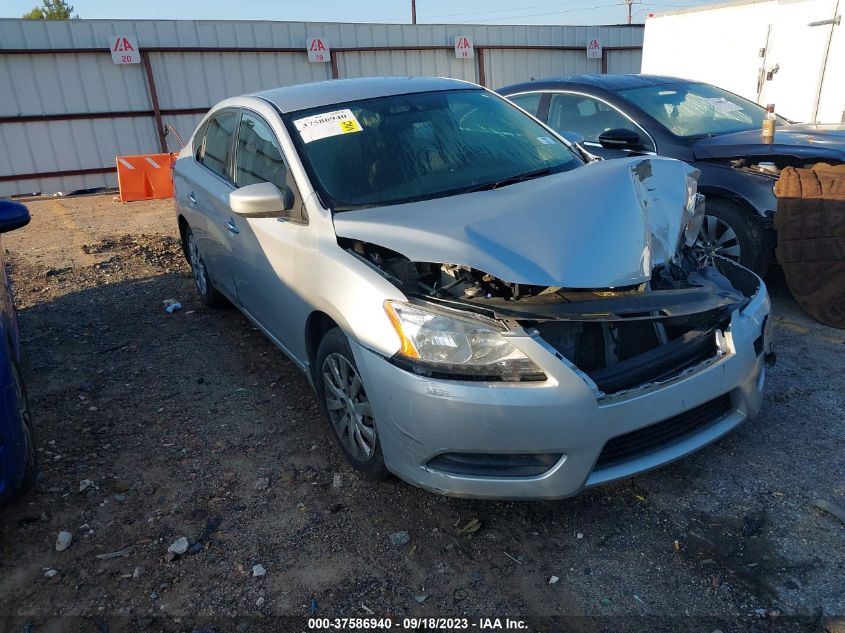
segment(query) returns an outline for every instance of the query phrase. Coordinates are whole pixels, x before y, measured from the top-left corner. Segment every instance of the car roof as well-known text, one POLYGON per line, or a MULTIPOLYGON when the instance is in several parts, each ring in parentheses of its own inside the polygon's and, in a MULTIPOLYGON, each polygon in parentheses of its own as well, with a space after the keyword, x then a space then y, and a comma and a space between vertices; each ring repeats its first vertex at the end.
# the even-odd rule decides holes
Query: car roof
POLYGON ((372 77, 366 78, 331 80, 276 88, 251 94, 274 104, 281 112, 285 113, 312 108, 372 98, 404 94, 462 89, 478 89, 477 85, 464 81, 446 78, 422 77, 372 77))
POLYGON ((596 87, 613 92, 621 90, 650 86, 670 84, 679 82, 696 83, 689 80, 667 76, 632 74, 593 74, 544 79, 512 85, 499 90, 499 92, 512 92, 530 87, 535 88, 541 86, 545 88, 563 85, 570 87, 576 85, 596 87))

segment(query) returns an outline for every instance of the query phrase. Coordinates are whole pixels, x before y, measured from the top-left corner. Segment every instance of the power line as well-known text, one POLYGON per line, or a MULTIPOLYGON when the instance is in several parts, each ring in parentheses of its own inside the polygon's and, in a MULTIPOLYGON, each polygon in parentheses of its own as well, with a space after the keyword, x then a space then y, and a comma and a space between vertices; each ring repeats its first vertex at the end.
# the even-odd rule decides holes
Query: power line
POLYGON ((512 16, 498 17, 479 19, 472 22, 463 21, 458 23, 480 23, 500 19, 509 19, 507 20, 553 15, 576 12, 586 11, 590 11, 598 9, 612 7, 621 5, 618 1, 610 4, 596 5, 596 6, 557 11, 539 13, 516 15, 512 16))
MULTIPOLYGON (((556 7, 561 5, 561 1, 549 4, 535 5, 522 7, 505 9, 483 10, 468 12, 429 15, 423 16, 428 19, 447 17, 452 17, 482 14, 501 13, 551 7, 556 7)), ((565 4, 569 5, 586 2, 596 1, 594 0, 573 0, 565 4)))
MULTIPOLYGON (((516 20, 525 18, 538 17, 579 12, 584 12, 617 6, 629 6, 629 0, 623 0, 619 2, 602 4, 586 7, 575 7, 561 10, 511 15, 500 15, 488 17, 477 17, 473 19, 452 21, 456 24, 476 24, 489 22, 497 20, 516 20)), ((493 13, 505 13, 549 6, 560 6, 560 2, 555 4, 533 5, 525 7, 506 9, 482 10, 474 12, 466 12, 447 14, 417 15, 417 24, 421 20, 425 21, 440 18, 456 17, 465 15, 472 16, 489 16, 493 13)), ((381 16, 368 21, 383 23, 390 23, 408 20, 407 15, 403 18, 387 18, 381 16)), ((572 0, 564 6, 570 6, 587 2, 595 2, 595 0, 572 0)), ((654 6, 679 6, 683 7, 695 5, 670 5, 659 3, 653 3, 654 6)), ((640 0, 630 0, 630 4, 645 4, 640 0)))

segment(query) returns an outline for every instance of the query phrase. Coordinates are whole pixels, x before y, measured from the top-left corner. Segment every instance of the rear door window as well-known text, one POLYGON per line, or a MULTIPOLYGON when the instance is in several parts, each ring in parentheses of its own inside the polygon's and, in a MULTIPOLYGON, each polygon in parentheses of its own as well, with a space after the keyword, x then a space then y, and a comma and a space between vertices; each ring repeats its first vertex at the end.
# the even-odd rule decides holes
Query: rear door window
POLYGON ((234 131, 238 115, 234 112, 224 112, 212 118, 207 125, 204 142, 198 154, 198 161, 215 174, 227 180, 231 180, 229 168, 232 148, 234 131))
POLYGON ((508 97, 508 99, 515 103, 535 117, 538 116, 539 109, 542 96, 542 93, 527 93, 508 97))

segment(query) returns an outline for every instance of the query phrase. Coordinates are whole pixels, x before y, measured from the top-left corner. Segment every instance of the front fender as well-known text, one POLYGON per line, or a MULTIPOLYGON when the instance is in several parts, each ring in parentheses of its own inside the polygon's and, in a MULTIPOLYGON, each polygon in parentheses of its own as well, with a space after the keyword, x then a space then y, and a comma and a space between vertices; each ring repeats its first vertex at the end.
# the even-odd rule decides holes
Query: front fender
POLYGON ((773 190, 776 179, 769 176, 740 172, 730 168, 706 163, 697 162, 693 165, 701 170, 698 191, 708 197, 722 197, 736 202, 763 218, 770 217, 777 207, 777 199, 773 190))
POLYGON ((385 356, 393 356, 400 348, 400 340, 385 311, 383 305, 386 300, 407 300, 404 294, 369 264, 341 247, 334 241, 327 240, 320 246, 316 266, 303 272, 303 280, 306 286, 314 289, 310 302, 314 310, 323 312, 333 319, 349 337, 363 346, 385 356))

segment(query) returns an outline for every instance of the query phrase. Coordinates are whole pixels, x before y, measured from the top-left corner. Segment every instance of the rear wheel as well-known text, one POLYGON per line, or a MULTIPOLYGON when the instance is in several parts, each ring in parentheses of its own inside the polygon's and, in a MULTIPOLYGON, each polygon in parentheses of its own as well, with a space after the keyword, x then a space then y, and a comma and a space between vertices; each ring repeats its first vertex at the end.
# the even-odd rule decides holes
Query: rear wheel
POLYGON ((315 382, 322 412, 330 423, 336 439, 347 460, 352 466, 372 479, 384 479, 390 474, 384 463, 380 441, 370 402, 346 337, 338 327, 326 333, 319 346, 316 358, 315 382))
POLYGON ((16 363, 12 363, 12 372, 15 383, 17 400, 22 429, 24 449, 24 473, 18 488, 11 498, 17 498, 29 491, 35 486, 38 474, 38 463, 35 445, 32 421, 26 391, 19 368, 16 363))
POLYGON ((704 220, 694 247, 704 261, 712 263, 715 256, 721 256, 737 262, 761 276, 768 270, 769 256, 763 226, 743 208, 734 202, 718 198, 708 198, 706 202, 704 220))
POLYGON ((224 301, 223 297, 215 288, 210 278, 196 240, 190 227, 186 227, 185 234, 185 248, 192 271, 197 290, 206 305, 212 307, 221 305, 224 301))

